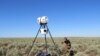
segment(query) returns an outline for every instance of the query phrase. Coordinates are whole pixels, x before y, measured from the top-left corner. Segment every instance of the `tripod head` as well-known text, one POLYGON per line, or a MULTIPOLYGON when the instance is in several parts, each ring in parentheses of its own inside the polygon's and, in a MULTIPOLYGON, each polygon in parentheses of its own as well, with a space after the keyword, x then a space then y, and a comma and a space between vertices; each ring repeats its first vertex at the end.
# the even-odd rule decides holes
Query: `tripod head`
POLYGON ((37 22, 41 25, 46 25, 48 22, 48 17, 46 16, 42 16, 37 18, 37 22))

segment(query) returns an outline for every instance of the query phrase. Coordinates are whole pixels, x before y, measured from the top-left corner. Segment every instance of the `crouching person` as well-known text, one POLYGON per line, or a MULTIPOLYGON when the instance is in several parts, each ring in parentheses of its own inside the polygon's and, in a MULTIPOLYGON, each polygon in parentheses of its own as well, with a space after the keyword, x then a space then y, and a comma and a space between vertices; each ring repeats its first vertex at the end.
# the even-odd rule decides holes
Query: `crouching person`
POLYGON ((67 37, 65 37, 62 43, 62 47, 61 52, 63 55, 64 56, 66 56, 68 54, 69 55, 71 47, 71 43, 70 40, 67 39, 67 37))

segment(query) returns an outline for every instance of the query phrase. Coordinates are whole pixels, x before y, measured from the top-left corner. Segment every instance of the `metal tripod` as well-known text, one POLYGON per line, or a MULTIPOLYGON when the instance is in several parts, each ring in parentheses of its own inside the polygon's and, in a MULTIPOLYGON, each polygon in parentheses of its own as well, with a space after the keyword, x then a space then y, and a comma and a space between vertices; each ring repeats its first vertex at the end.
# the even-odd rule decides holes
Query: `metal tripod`
MULTIPOLYGON (((40 27, 38 31, 34 40, 33 41, 32 45, 30 49, 30 51, 29 51, 27 56, 29 56, 33 46, 34 46, 34 44, 36 40, 41 28, 47 28, 47 30, 49 34, 54 45, 56 49, 56 51, 58 54, 60 56, 59 52, 56 47, 56 45, 54 41, 50 31, 47 25, 48 24, 40 24, 40 27)), ((47 40, 46 36, 47 38, 46 34, 44 34, 45 38, 46 51, 46 55, 48 53, 47 48, 47 40)))

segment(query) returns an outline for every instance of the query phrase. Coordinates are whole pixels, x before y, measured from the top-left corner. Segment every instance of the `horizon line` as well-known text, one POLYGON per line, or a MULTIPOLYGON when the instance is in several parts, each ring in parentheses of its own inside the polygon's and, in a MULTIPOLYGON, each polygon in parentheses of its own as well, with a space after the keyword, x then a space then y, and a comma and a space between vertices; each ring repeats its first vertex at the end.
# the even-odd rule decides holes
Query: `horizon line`
MULTIPOLYGON (((73 38, 78 37, 82 37, 80 38, 85 37, 83 38, 89 37, 87 38, 91 37, 95 38, 93 37, 97 38, 100 37, 100 36, 54 36, 52 37, 56 38, 60 37, 58 38, 66 37, 70 38, 75 37, 73 38)), ((33 36, 26 37, 22 36, 13 36, 9 37, 8 35, 8 37, 2 36, 4 37, 0 37, 1 38, 34 38, 36 36, 31 37, 33 36)), ((38 36, 40 37, 37 38, 44 38, 42 37, 38 36)), ((48 37, 48 36, 47 35, 47 37, 48 37)), ((49 35, 49 37, 50 37, 50 36, 49 35)))

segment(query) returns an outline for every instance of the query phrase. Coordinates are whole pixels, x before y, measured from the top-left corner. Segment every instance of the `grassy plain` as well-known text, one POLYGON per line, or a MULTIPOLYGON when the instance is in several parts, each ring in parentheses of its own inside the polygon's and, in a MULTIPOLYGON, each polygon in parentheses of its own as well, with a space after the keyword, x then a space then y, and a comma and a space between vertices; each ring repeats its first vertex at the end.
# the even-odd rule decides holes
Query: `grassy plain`
MULTIPOLYGON (((28 53, 32 44, 32 40, 33 42, 34 38, 0 38, 0 56, 27 56, 28 53)), ((70 49, 74 51, 75 56, 100 56, 100 38, 98 37, 71 37, 67 38, 71 41, 72 48, 70 49)), ((37 38, 33 48, 31 52, 30 56, 36 56, 33 54, 36 54, 40 49, 41 51, 41 46, 44 45, 45 41, 44 42, 44 38, 37 38)), ((56 44, 59 48, 62 48, 63 36, 62 38, 58 37, 57 37, 55 38, 54 39, 54 40, 56 44)), ((54 47, 51 39, 49 38, 46 40, 48 41, 49 49, 52 50, 53 50, 54 47)), ((64 56, 63 53, 62 56, 64 56)), ((67 54, 65 55, 67 56, 67 54)))

